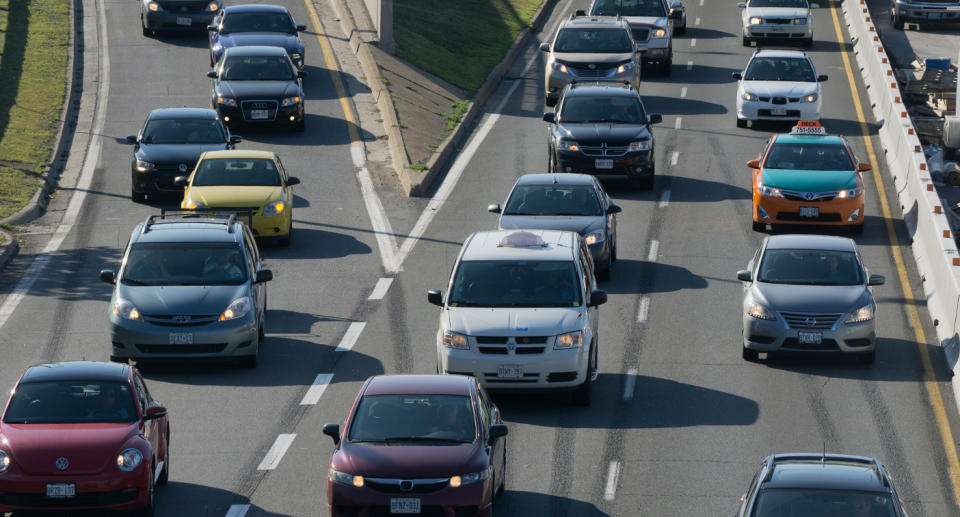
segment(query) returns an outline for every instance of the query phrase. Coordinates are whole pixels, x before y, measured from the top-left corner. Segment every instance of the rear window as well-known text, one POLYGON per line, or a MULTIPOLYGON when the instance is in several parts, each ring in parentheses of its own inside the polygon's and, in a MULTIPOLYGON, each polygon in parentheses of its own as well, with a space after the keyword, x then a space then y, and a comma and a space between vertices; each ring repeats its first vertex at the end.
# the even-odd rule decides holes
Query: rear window
POLYGON ((549 261, 462 261, 457 268, 448 304, 453 307, 582 307, 581 289, 576 269, 573 262, 549 261))
POLYGON ((777 143, 773 144, 763 165, 766 169, 788 169, 834 171, 851 171, 854 167, 850 156, 845 147, 841 145, 801 143, 777 143))
POLYGON ((248 273, 240 247, 237 243, 163 242, 161 243, 137 243, 133 245, 126 260, 121 281, 128 285, 240 285, 246 281, 248 273))
POLYGON ((128 384, 114 381, 59 381, 23 383, 18 386, 11 399, 3 418, 4 423, 11 424, 130 422, 138 419, 134 397, 128 384))
POLYGON ((263 158, 217 158, 215 159, 205 159, 200 162, 191 186, 281 186, 280 175, 272 160, 263 158))
POLYGON ((595 190, 592 186, 584 185, 520 185, 515 188, 507 201, 502 215, 534 215, 577 216, 602 216, 601 207, 595 190))
POLYGON ((421 394, 400 395, 366 395, 360 400, 349 431, 349 440, 354 442, 391 443, 397 444, 422 442, 449 443, 472 443, 476 438, 475 412, 470 396, 421 394))
POLYGON ((865 492, 837 490, 813 489, 765 489, 760 492, 751 517, 806 517, 810 516, 825 517, 898 517, 890 495, 865 492))

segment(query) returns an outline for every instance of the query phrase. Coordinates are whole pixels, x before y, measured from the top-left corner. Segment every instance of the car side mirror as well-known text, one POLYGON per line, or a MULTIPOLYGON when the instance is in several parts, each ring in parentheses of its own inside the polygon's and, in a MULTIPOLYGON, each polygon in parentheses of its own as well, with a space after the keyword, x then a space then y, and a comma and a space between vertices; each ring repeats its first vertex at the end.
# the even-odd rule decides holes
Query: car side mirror
POLYGON ((737 81, 742 80, 742 73, 740 72, 733 72, 731 75, 732 79, 737 80, 737 81))
POLYGON ((302 70, 298 70, 300 71, 297 71, 297 77, 302 79, 303 78, 307 77, 307 72, 302 70))
POLYGON ((858 166, 858 171, 862 172, 871 171, 872 169, 872 165, 868 163, 859 163, 858 166))
POLYGON ((150 420, 160 418, 166 416, 168 410, 163 406, 155 405, 148 408, 144 416, 144 420, 150 420))
POLYGON ((134 135, 130 135, 125 138, 125 140, 129 143, 137 143, 137 137, 134 135))
POLYGON ((740 8, 746 8, 746 3, 744 2, 740 2, 736 5, 740 8))
POLYGON ((296 30, 299 32, 306 31, 307 29, 307 28, 305 24, 299 24, 296 26, 296 30))
POLYGON ((600 290, 595 290, 591 292, 590 299, 588 306, 591 307, 595 307, 603 304, 607 302, 607 295, 606 291, 600 290))
POLYGON ((498 214, 502 212, 501 207, 499 204, 493 203, 495 204, 489 204, 487 208, 487 211, 492 213, 496 213, 498 214))
POLYGON ((618 205, 614 204, 612 204, 608 206, 607 210, 607 214, 615 214, 620 213, 622 212, 622 208, 618 205))
POLYGON ((737 279, 744 282, 752 282, 752 272, 749 270, 742 270, 737 272, 737 279))
POLYGON ((882 275, 870 275, 868 285, 873 286, 877 286, 885 284, 885 277, 882 275))
POLYGON ((578 17, 582 16, 586 16, 586 11, 581 9, 582 10, 576 10, 575 12, 575 16, 578 17))
POLYGON ((440 291, 435 289, 427 290, 427 298, 428 302, 434 305, 443 307, 443 300, 442 295, 440 291))
POLYGON ((546 112, 548 113, 543 113, 542 118, 542 120, 551 124, 556 122, 556 114, 552 112, 546 112))
POLYGON ((217 76, 217 71, 215 70, 211 70, 206 73, 207 77, 212 78, 216 78, 217 76))
POLYGON ((265 283, 273 280, 273 275, 272 270, 268 269, 260 269, 256 271, 255 279, 255 283, 259 284, 260 283, 265 283))
POLYGON ((241 142, 242 141, 242 137, 237 135, 231 135, 229 141, 230 145, 235 145, 241 142))
POLYGON ((115 279, 116 273, 112 270, 105 269, 100 271, 99 276, 100 281, 110 284, 115 284, 116 278, 115 279))
POLYGON ((323 425, 322 430, 323 434, 327 435, 331 437, 335 445, 339 446, 340 440, 340 428, 339 424, 333 423, 328 423, 323 425))
POLYGON ((760 168, 760 163, 758 159, 754 159, 747 162, 746 166, 753 169, 757 169, 760 168))
POLYGON ((548 42, 543 42, 539 47, 540 50, 544 52, 549 52, 550 50, 550 43, 548 42))
POLYGON ((819 82, 826 82, 828 79, 828 75, 824 74, 820 74, 822 75, 818 75, 817 80, 819 82))
POLYGON ((292 177, 292 176, 287 178, 286 184, 287 186, 291 186, 301 184, 301 181, 296 177, 292 177))
POLYGON ((495 440, 508 434, 508 427, 503 424, 492 424, 489 429, 489 442, 492 446, 495 440))
POLYGON ((183 187, 187 187, 189 183, 188 178, 187 176, 178 176, 174 178, 173 182, 175 186, 183 187))
POLYGON ((217 32, 217 26, 215 25, 208 25, 207 28, 208 32, 217 32))
POLYGON ((661 114, 649 114, 648 117, 648 124, 657 124, 661 123, 663 119, 661 114))

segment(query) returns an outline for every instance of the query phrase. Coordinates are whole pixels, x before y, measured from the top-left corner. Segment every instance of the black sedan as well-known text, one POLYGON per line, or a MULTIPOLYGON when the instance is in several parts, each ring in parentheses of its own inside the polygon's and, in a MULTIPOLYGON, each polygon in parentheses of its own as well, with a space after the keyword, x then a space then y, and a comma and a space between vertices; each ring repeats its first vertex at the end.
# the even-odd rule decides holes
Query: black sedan
POLYGON ((272 5, 249 4, 226 7, 218 13, 209 28, 210 65, 214 66, 222 56, 225 50, 232 47, 257 45, 264 46, 277 46, 285 49, 296 67, 301 71, 304 66, 305 49, 297 33, 306 30, 306 25, 297 25, 285 7, 272 5))
POLYGON ((155 35, 160 30, 197 30, 209 25, 223 5, 223 0, 140 0, 141 8, 141 24, 143 36, 155 35))
POLYGON ((126 138, 128 142, 135 144, 134 153, 131 160, 131 196, 134 201, 143 201, 147 194, 168 193, 182 193, 183 188, 174 185, 174 177, 190 173, 202 152, 232 148, 240 140, 240 136, 232 136, 220 120, 215 110, 199 108, 166 108, 153 110, 147 118, 138 135, 131 135, 126 138))
POLYGON ((549 172, 573 172, 603 175, 625 176, 631 183, 645 189, 653 188, 655 171, 654 138, 648 126, 662 121, 661 114, 646 114, 638 92, 628 83, 575 83, 565 87, 555 113, 545 113, 542 118, 548 122, 549 172))
POLYGON ((249 126, 271 125, 289 128, 302 132, 305 128, 303 91, 301 79, 307 74, 303 71, 298 71, 283 48, 264 46, 244 46, 227 49, 217 67, 206 74, 213 79, 212 103, 221 119, 230 127, 242 124, 249 126))

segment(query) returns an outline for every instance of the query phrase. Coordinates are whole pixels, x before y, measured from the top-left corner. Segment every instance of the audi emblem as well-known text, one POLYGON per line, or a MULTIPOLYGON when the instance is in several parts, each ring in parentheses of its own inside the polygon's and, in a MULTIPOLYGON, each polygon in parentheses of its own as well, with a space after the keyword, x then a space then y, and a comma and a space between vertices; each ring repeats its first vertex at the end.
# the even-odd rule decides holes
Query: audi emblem
POLYGON ((816 319, 812 317, 807 317, 804 322, 808 327, 812 327, 816 325, 817 321, 816 319))
POLYGON ((270 106, 269 105, 268 103, 259 102, 257 103, 252 103, 251 105, 253 109, 266 109, 270 106))
POLYGON ((69 463, 68 459, 64 457, 61 457, 56 459, 55 464, 58 469, 62 471, 67 469, 69 465, 69 463))
POLYGON ((401 491, 410 491, 412 490, 414 485, 413 481, 409 480, 401 480, 399 484, 399 487, 401 491))
POLYGON ((189 322, 191 320, 191 316, 187 315, 175 315, 173 319, 177 323, 181 323, 181 324, 189 322))

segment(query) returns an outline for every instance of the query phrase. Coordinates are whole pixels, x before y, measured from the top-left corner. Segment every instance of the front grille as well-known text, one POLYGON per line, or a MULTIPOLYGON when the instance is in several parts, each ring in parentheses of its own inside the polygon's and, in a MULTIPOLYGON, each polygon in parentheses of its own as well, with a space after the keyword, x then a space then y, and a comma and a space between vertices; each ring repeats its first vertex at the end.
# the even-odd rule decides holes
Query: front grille
POLYGON ((365 478, 365 485, 371 489, 383 493, 406 494, 422 494, 435 492, 447 487, 449 483, 447 479, 387 479, 365 478), (410 483, 409 489, 405 490, 402 487, 402 483, 410 483))
POLYGON ((241 101, 241 108, 243 115, 245 121, 252 122, 271 122, 275 120, 278 107, 278 102, 274 100, 254 100, 250 101, 241 101), (267 110, 267 117, 264 119, 252 119, 252 110, 267 110))
POLYGON ((576 78, 606 78, 612 76, 616 70, 616 67, 597 66, 592 69, 586 66, 576 66, 567 64, 568 69, 576 78))
POLYGON ((808 192, 781 190, 781 194, 788 200, 808 202, 808 201, 825 202, 834 200, 837 195, 837 191, 825 192, 808 192))
POLYGON ((605 157, 614 157, 623 156, 627 151, 627 146, 611 146, 604 144, 600 146, 589 146, 581 145, 581 150, 586 156, 605 157))
POLYGON ((176 175, 188 175, 193 169, 196 164, 196 161, 190 161, 188 162, 164 163, 156 164, 158 172, 165 173, 170 173, 176 175), (186 166, 184 170, 180 170, 181 163, 186 166))
POLYGON ((773 115, 772 110, 768 109, 758 109, 758 116, 774 117, 773 116, 779 117, 790 118, 800 118, 801 114, 800 110, 786 110, 786 113, 783 115, 773 115))
POLYGON ((219 315, 142 315, 144 321, 153 324, 161 326, 180 327, 190 327, 204 325, 217 321, 219 315))
POLYGON ((553 372, 549 374, 547 378, 547 382, 568 382, 576 380, 577 374, 576 370, 569 372, 553 372))
POLYGON ((780 25, 784 25, 792 23, 793 18, 767 18, 763 21, 768 24, 780 25))
POLYGON ((839 213, 821 213, 816 217, 805 217, 800 215, 799 212, 779 212, 776 219, 780 221, 799 222, 841 222, 842 219, 839 213))
POLYGON ((102 492, 78 493, 72 498, 49 498, 45 494, 35 493, 0 492, 0 504, 14 506, 40 508, 75 507, 82 506, 105 506, 114 505, 134 500, 139 496, 138 488, 130 488, 125 490, 102 492))
POLYGON ((773 97, 771 102, 775 105, 782 105, 787 103, 787 101, 785 97, 773 97))
POLYGON ((489 383, 515 384, 532 383, 537 382, 539 378, 539 373, 525 373, 522 378, 516 379, 499 378, 497 372, 488 372, 483 374, 486 382, 489 383))
POLYGON ((518 355, 539 354, 543 353, 546 347, 540 346, 519 346, 515 349, 514 353, 518 355))
POLYGON ((796 338, 786 338, 781 346, 781 350, 786 351, 840 351, 836 341, 832 339, 823 339, 820 344, 800 344, 796 338))
POLYGON ((786 322, 789 328, 802 330, 813 329, 832 329, 842 315, 843 314, 819 314, 809 313, 779 312, 786 322))
POLYGON ((631 27, 631 31, 634 39, 637 42, 646 42, 649 38, 651 31, 649 27, 631 27))
POLYGON ((475 338, 478 344, 505 344, 509 338, 505 336, 479 336, 475 338))
POLYGON ((482 354, 494 354, 505 355, 508 353, 508 349, 504 346, 478 346, 478 351, 482 354))
POLYGON ((208 11, 209 1, 160 1, 159 3, 161 8, 165 11, 173 13, 198 13, 208 11))
POLYGON ((175 345, 139 344, 134 345, 143 353, 148 354, 209 354, 222 352, 226 347, 228 343, 217 343, 213 344, 175 345))

